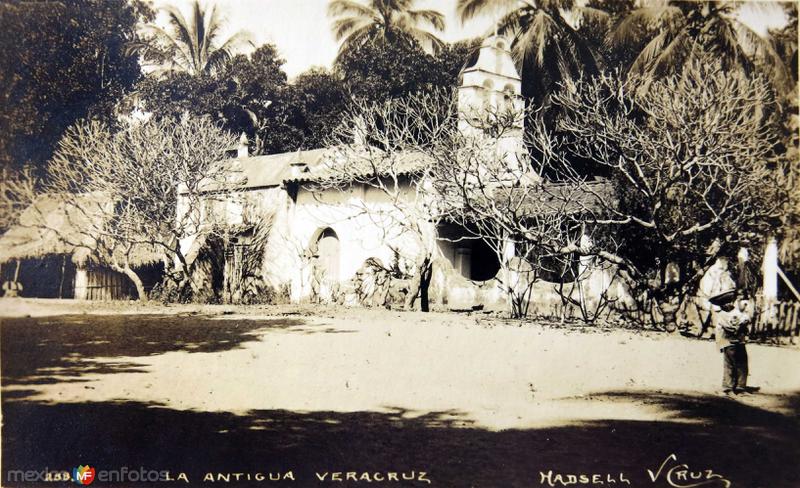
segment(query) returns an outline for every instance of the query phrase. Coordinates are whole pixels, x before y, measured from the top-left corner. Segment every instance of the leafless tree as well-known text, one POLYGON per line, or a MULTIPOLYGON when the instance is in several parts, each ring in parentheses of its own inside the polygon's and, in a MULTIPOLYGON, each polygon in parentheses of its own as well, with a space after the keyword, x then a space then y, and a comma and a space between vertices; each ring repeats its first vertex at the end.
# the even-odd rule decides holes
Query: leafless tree
POLYGON ((724 69, 712 58, 692 62, 682 73, 652 83, 647 93, 636 92, 636 81, 610 75, 567 84, 553 99, 559 113, 552 131, 541 131, 530 140, 536 151, 551 158, 550 168, 568 182, 582 176, 573 163, 577 160, 589 161, 589 173, 606 177, 614 191, 608 195, 595 191, 594 202, 603 212, 583 212, 586 224, 605 229, 607 236, 625 236, 625 241, 609 258, 624 266, 646 296, 663 303, 691 290, 717 255, 742 245, 758 248, 769 233, 775 232, 787 198, 785 186, 779 185, 781 165, 775 151, 778 135, 775 121, 776 106, 768 85, 763 79, 724 69), (679 280, 665 280, 667 264, 676 262, 681 271, 679 280), (709 255, 705 253, 716 238, 723 243, 709 255))
MULTIPOLYGON (((81 234, 89 239, 89 250, 95 259, 126 275, 136 286, 140 299, 146 298, 141 280, 130 264, 134 253, 149 250, 162 254, 168 275, 178 291, 184 290, 188 284, 191 264, 182 250, 181 241, 191 236, 200 236, 219 230, 219 223, 206 215, 209 199, 236 180, 235 171, 221 162, 225 149, 235 144, 235 137, 223 131, 207 118, 187 117, 177 120, 151 120, 132 123, 115 132, 96 122, 81 122, 70 129, 60 143, 48 169, 49 180, 43 189, 47 193, 59 196, 71 207, 83 214, 85 218, 76 219, 81 234)), ((76 245, 86 247, 88 239, 82 238, 76 245)))
POLYGON ((20 171, 15 171, 4 168, 0 177, 0 233, 4 232, 10 227, 16 223, 21 213, 31 204, 36 193, 36 186, 37 182, 32 170, 30 168, 26 168, 20 171))

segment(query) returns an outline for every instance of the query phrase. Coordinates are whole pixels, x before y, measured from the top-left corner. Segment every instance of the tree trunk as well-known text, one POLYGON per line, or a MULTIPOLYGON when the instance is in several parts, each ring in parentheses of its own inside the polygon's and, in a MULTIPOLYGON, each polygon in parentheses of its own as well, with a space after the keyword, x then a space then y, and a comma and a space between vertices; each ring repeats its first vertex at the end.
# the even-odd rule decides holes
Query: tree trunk
POLYGON ((420 305, 423 312, 429 312, 429 291, 432 274, 432 264, 430 259, 428 256, 420 270, 421 274, 420 287, 420 305))
POLYGON ((420 299, 420 310, 424 312, 429 312, 429 287, 432 275, 432 263, 430 255, 426 255, 418 264, 417 271, 412 280, 408 295, 406 296, 405 305, 405 310, 412 310, 418 296, 420 299))
POLYGON ((123 267, 112 263, 111 267, 113 270, 123 274, 127 277, 133 282, 135 287, 137 291, 139 301, 143 302, 147 302, 148 298, 142 282, 140 278, 127 264, 123 267))
POLYGON ((418 270, 411 282, 408 293, 406 297, 404 306, 405 310, 413 310, 416 299, 419 294, 420 286, 420 275, 418 270))
POLYGON ((178 251, 173 250, 177 259, 172 259, 172 271, 167 274, 168 278, 172 283, 176 301, 182 301, 186 295, 186 291, 189 287, 191 283, 191 278, 193 271, 194 264, 198 261, 193 259, 192 266, 188 264, 184 256, 178 251))
POLYGON ((128 267, 126 267, 124 273, 134 284, 136 288, 139 299, 139 301, 143 302, 147 302, 148 300, 147 294, 144 288, 143 284, 141 280, 135 272, 128 267))

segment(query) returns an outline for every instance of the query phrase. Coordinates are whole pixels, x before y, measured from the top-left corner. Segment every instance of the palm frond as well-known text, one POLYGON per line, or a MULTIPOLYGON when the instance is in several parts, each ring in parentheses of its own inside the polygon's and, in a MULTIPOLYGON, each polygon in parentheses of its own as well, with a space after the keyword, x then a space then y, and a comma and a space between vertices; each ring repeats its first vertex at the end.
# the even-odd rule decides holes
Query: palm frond
POLYGON ((608 40, 610 45, 615 46, 638 43, 642 27, 651 30, 669 30, 674 32, 685 26, 685 19, 682 12, 678 7, 671 5, 660 5, 640 8, 633 11, 621 21, 617 25, 609 34, 608 40))
POLYGON ((218 49, 211 52, 208 57, 203 68, 203 73, 210 73, 220 69, 228 63, 232 57, 231 52, 224 50, 218 49))
POLYGON ((785 60, 782 59, 771 39, 764 38, 747 25, 739 21, 733 21, 731 24, 737 35, 738 39, 745 51, 751 51, 747 53, 754 57, 756 61, 760 61, 778 88, 782 90, 790 90, 793 88, 789 68, 785 60))
POLYGON ((209 44, 213 43, 213 40, 217 37, 222 26, 226 20, 221 13, 219 9, 213 6, 206 12, 205 21, 205 37, 209 39, 209 44))
POLYGON ((214 52, 220 51, 227 52, 229 57, 233 57, 236 50, 247 45, 251 47, 255 47, 251 34, 246 31, 239 31, 230 37, 220 46, 214 49, 214 52))
POLYGON ((350 36, 350 35, 366 26, 374 25, 370 20, 356 17, 349 17, 335 20, 332 27, 335 40, 340 41, 350 36))
POLYGON ((215 45, 224 21, 219 10, 214 5, 204 10, 199 0, 192 0, 189 20, 174 6, 166 6, 161 9, 167 14, 169 26, 164 29, 153 23, 143 26, 142 40, 132 44, 132 49, 136 49, 145 59, 152 58, 162 64, 162 69, 156 70, 160 73, 183 71, 192 75, 199 75, 211 72, 233 57, 236 49, 246 44, 253 45, 251 34, 240 31, 231 36, 220 46, 215 45))
POLYGON ((444 42, 431 32, 421 29, 414 28, 408 31, 408 34, 416 40, 424 49, 433 51, 435 53, 439 53, 444 46, 444 42))
POLYGON ((194 26, 195 42, 197 53, 197 63, 199 70, 206 71, 209 58, 209 38, 207 28, 211 26, 212 21, 216 22, 216 10, 212 4, 206 12, 200 9, 199 2, 196 2, 194 10, 194 26))
POLYGON ((494 12, 496 10, 508 12, 518 2, 511 0, 458 0, 456 7, 456 12, 459 19, 463 23, 476 17, 482 14, 494 12))
POLYGON ((366 41, 368 33, 372 39, 395 39, 403 37, 416 39, 424 48, 440 49, 443 44, 441 40, 424 28, 430 28, 439 31, 445 30, 444 15, 434 10, 410 10, 415 0, 371 0, 367 5, 351 0, 332 0, 328 7, 328 15, 335 18, 332 24, 333 34, 337 41, 341 41, 339 55, 346 50, 362 45, 366 41))
POLYGON ((571 53, 565 53, 562 44, 554 43, 555 55, 555 63, 558 73, 558 81, 572 80, 572 73, 570 60, 572 56, 571 53))
POLYGON ((220 28, 223 22, 222 18, 220 17, 219 10, 213 4, 206 12, 204 20, 204 33, 201 38, 202 42, 200 48, 200 52, 206 56, 215 49, 214 40, 218 37, 220 28))
POLYGON ((343 40, 341 45, 337 54, 337 60, 345 52, 354 50, 378 35, 379 31, 375 25, 371 23, 365 23, 360 27, 355 29, 343 40))
POLYGON ((649 41, 645 47, 634 60, 629 68, 629 72, 636 75, 644 74, 647 71, 651 64, 659 55, 669 41, 669 32, 665 31, 662 31, 649 41))
MULTIPOLYGON (((159 42, 165 46, 161 50, 162 54, 171 57, 179 58, 185 62, 192 59, 192 54, 187 45, 179 41, 170 33, 158 26, 150 24, 144 27, 145 32, 149 32, 153 37, 151 42, 157 45, 159 42)), ((153 48, 158 50, 158 47, 153 48)))
POLYGON ((433 10, 409 10, 405 12, 413 22, 418 24, 423 22, 429 25, 437 31, 443 31, 445 28, 445 22, 444 15, 437 11, 433 10))
MULTIPOLYGON (((381 0, 386 1, 390 4, 393 9, 398 11, 409 10, 413 4, 417 0, 381 0)), ((372 0, 370 1, 376 1, 372 0)))
POLYGON ((564 39, 571 49, 571 53, 567 53, 577 68, 581 72, 587 70, 592 72, 596 72, 604 65, 604 61, 602 57, 580 34, 570 25, 566 21, 561 15, 552 18, 553 22, 558 25, 564 39))
MULTIPOLYGON (((202 55, 202 45, 206 35, 206 18, 209 12, 202 10, 198 0, 195 0, 193 7, 193 38, 197 53, 202 55)), ((210 7, 212 16, 213 15, 214 7, 213 5, 210 7)))
POLYGON ((501 17, 496 26, 491 26, 484 37, 489 37, 496 31, 497 33, 514 39, 523 32, 530 23, 532 18, 536 11, 525 8, 514 10, 501 17))
POLYGON ((196 59, 196 54, 195 37, 192 33, 192 28, 188 23, 180 11, 175 6, 167 6, 163 9, 168 15, 170 25, 175 31, 176 35, 171 37, 176 41, 185 45, 189 51, 189 59, 196 59))
POLYGON ((680 66, 690 55, 692 40, 686 30, 683 30, 669 42, 665 48, 654 58, 647 70, 648 74, 650 78, 654 78, 654 75, 658 73, 667 73, 670 67, 680 66))
POLYGON ((551 17, 543 11, 537 11, 532 20, 515 44, 514 51, 520 62, 528 59, 533 53, 535 64, 541 66, 545 64, 545 50, 549 40, 553 39, 553 36, 556 30, 556 26, 551 17))
POLYGON ((584 6, 578 6, 573 9, 580 18, 581 23, 584 19, 588 19, 592 21, 603 23, 609 23, 611 20, 611 15, 607 12, 596 8, 584 6))
POLYGON ((164 62, 169 56, 170 52, 152 39, 137 39, 126 44, 125 51, 126 56, 136 54, 146 63, 153 62, 164 62))
POLYGON ((732 0, 728 0, 725 2, 726 9, 732 13, 743 8, 751 9, 752 12, 756 14, 763 14, 768 15, 772 14, 775 6, 774 2, 759 2, 744 0, 745 1, 739 0, 740 1, 732 0))
POLYGON ((361 17, 373 17, 377 14, 374 10, 358 2, 350 0, 333 0, 328 4, 327 15, 330 17, 348 16, 361 17))

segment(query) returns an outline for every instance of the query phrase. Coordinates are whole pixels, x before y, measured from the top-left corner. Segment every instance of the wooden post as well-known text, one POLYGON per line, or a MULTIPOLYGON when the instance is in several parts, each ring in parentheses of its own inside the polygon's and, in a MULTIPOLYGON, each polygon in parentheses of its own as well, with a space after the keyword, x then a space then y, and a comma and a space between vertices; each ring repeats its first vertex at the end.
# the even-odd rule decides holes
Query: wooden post
POLYGON ((58 296, 59 299, 63 298, 63 287, 65 275, 66 258, 66 254, 65 253, 62 257, 61 275, 60 280, 58 296))
POLYGON ((792 333, 796 336, 800 335, 800 303, 796 303, 795 305, 794 303, 794 327, 792 333))
POLYGON ((778 290, 778 251, 776 239, 770 236, 764 254, 762 271, 763 273, 763 286, 762 290, 764 302, 762 312, 766 321, 773 321, 777 319, 776 314, 776 306, 778 290))
POLYGON ((229 304, 231 301, 230 285, 231 277, 231 257, 229 251, 229 242, 227 230, 223 237, 223 275, 222 298, 223 304, 229 304))
POLYGON ((87 274, 85 268, 80 265, 77 265, 75 271, 73 282, 73 295, 74 299, 79 300, 86 300, 88 295, 87 282, 87 274))

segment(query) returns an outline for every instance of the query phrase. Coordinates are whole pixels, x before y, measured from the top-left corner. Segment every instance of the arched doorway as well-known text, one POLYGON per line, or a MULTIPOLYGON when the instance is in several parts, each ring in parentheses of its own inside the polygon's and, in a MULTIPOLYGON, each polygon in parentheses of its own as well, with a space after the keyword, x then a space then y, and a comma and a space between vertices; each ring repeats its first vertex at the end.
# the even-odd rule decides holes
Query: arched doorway
POLYGON ((317 260, 316 264, 323 280, 332 283, 338 282, 339 278, 340 246, 338 237, 335 231, 330 228, 325 228, 320 232, 316 242, 316 252, 317 260))

